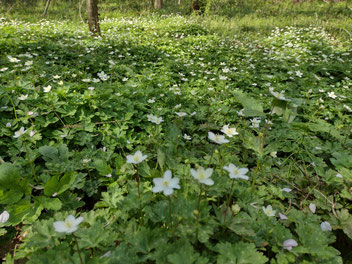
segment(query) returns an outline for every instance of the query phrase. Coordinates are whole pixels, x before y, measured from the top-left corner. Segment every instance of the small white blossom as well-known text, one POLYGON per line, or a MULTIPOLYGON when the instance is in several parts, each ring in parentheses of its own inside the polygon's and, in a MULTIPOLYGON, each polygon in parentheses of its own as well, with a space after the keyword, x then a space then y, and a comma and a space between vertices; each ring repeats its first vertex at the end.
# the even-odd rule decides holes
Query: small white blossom
POLYGON ((147 155, 143 155, 141 151, 137 151, 134 155, 127 155, 127 163, 138 164, 145 160, 147 157, 147 155))
POLYGON ((78 229, 78 225, 84 220, 83 217, 79 217, 76 219, 73 215, 69 215, 65 220, 66 221, 58 221, 53 223, 53 225, 55 229, 55 231, 61 233, 65 233, 69 234, 74 232, 78 229))
POLYGON ((233 164, 231 163, 227 166, 222 167, 227 171, 229 172, 229 177, 232 179, 241 179, 248 180, 249 178, 246 174, 249 170, 246 168, 239 168, 233 164))
POLYGON ((288 193, 292 191, 292 189, 290 188, 284 188, 282 189, 284 192, 288 192, 288 193))
POLYGON ((281 220, 288 220, 288 217, 285 215, 279 212, 279 216, 281 220))
POLYGON ((153 181, 155 185, 152 190, 154 193, 163 192, 164 195, 170 195, 172 194, 174 189, 180 189, 179 180, 179 178, 172 178, 172 174, 170 170, 166 170, 163 176, 163 178, 154 178, 153 181))
POLYGON ((16 131, 14 136, 12 137, 17 138, 23 135, 28 131, 23 128, 25 127, 21 127, 18 131, 16 131))
POLYGON ((259 118, 254 118, 250 120, 252 124, 251 125, 250 127, 255 128, 259 128, 259 123, 260 125, 261 119, 259 118))
POLYGON ((185 134, 184 134, 183 138, 186 140, 191 140, 192 139, 189 135, 185 134))
POLYGON ((8 220, 10 216, 8 212, 6 210, 4 211, 0 214, 0 223, 6 223, 8 220))
POLYGON ((320 226, 322 231, 324 232, 328 231, 332 231, 332 228, 329 222, 327 221, 323 222, 322 222, 320 226))
POLYGON ((226 139, 225 140, 225 136, 217 134, 215 134, 212 132, 208 132, 208 138, 212 141, 218 144, 228 143, 230 141, 226 139))
POLYGON ((50 92, 52 87, 50 86, 52 85, 47 85, 49 86, 43 87, 43 92, 46 93, 50 92))
POLYGON ((7 56, 10 62, 16 63, 20 62, 20 60, 16 58, 11 56, 7 56))
POLYGON ((332 92, 328 92, 328 97, 333 98, 331 99, 335 99, 337 97, 333 91, 332 92))
POLYGON ((294 239, 287 239, 289 240, 285 240, 283 243, 283 248, 289 250, 289 251, 293 249, 291 248, 298 246, 297 240, 296 242, 294 239))
POLYGON ((183 112, 175 112, 176 115, 180 117, 183 117, 187 115, 187 113, 183 112))
POLYGON ((233 137, 231 136, 237 135, 239 134, 236 129, 237 128, 230 128, 229 125, 224 125, 222 128, 221 132, 222 132, 228 136, 229 137, 233 137))
POLYGON ((275 216, 276 212, 276 210, 273 210, 272 206, 270 205, 266 206, 268 207, 264 207, 264 206, 262 207, 263 211, 267 216, 271 217, 275 216))
POLYGON ((24 95, 22 95, 19 97, 17 98, 20 100, 26 100, 28 98, 28 94, 24 95))
POLYGON ((309 206, 309 210, 314 214, 316 211, 316 205, 314 203, 310 203, 309 206))
POLYGON ((205 169, 203 167, 199 166, 197 170, 191 169, 190 171, 193 178, 197 180, 201 183, 207 185, 213 185, 214 183, 215 182, 211 179, 210 178, 213 172, 213 169, 209 168, 205 169))

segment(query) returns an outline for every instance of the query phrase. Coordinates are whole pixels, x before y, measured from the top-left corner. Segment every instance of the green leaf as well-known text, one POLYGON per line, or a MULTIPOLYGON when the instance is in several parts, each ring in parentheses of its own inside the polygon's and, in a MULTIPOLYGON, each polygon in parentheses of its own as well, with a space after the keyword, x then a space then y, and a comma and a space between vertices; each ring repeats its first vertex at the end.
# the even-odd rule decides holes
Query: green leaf
POLYGON ((158 149, 157 152, 157 161, 161 169, 163 169, 163 167, 165 163, 165 159, 166 157, 164 152, 160 149, 158 149))
POLYGON ((60 180, 59 177, 61 176, 56 175, 54 176, 45 184, 44 189, 44 194, 48 196, 50 196, 54 194, 60 194, 69 189, 74 182, 76 177, 77 177, 77 173, 75 172, 68 172, 64 174, 64 175, 60 180))
POLYGON ((255 245, 251 243, 239 242, 235 244, 231 244, 229 242, 221 243, 217 244, 216 248, 219 253, 219 256, 216 263, 221 264, 262 264, 266 263, 268 260, 262 253, 257 251, 255 245))
POLYGON ((43 146, 39 148, 39 153, 42 154, 44 160, 47 161, 51 162, 54 161, 58 159, 58 155, 59 151, 54 147, 50 146, 43 146))
POLYGON ((112 174, 112 168, 104 161, 100 159, 98 159, 94 161, 94 165, 97 170, 99 174, 99 175, 104 176, 111 174, 110 175, 112 174))
POLYGON ((235 100, 239 103, 244 107, 244 114, 249 117, 252 116, 257 116, 255 117, 261 116, 265 116, 262 105, 256 100, 248 95, 240 91, 237 91, 237 90, 233 92, 235 97, 235 100))
POLYGON ((7 190, 4 192, 5 191, 0 191, 0 204, 13 204, 17 202, 22 198, 23 194, 23 192, 19 190, 13 189, 14 190, 9 189, 11 190, 7 190))
POLYGON ((189 242, 185 240, 181 240, 175 248, 177 248, 173 254, 167 256, 168 261, 173 264, 191 264, 196 263, 203 264, 209 263, 209 259, 202 257, 200 257, 200 254, 196 252, 189 242))
POLYGON ((20 181, 20 174, 19 170, 12 164, 10 163, 4 163, 0 165, 0 189, 12 189, 16 187, 14 186, 18 186, 18 182, 20 181))
POLYGON ((41 206, 46 209, 50 210, 60 210, 62 206, 62 202, 57 198, 49 198, 44 196, 40 196, 36 198, 36 199, 41 206))
POLYGON ((139 174, 143 177, 151 177, 150 168, 147 162, 144 162, 138 165, 138 170, 139 174))

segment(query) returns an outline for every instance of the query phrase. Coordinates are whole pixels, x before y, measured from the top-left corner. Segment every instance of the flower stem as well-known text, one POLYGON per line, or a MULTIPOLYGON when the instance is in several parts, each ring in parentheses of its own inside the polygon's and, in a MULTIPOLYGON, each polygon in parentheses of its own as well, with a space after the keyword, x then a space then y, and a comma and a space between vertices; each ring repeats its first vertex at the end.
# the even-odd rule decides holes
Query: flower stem
POLYGON ((170 196, 168 196, 169 206, 169 218, 170 228, 173 235, 174 235, 173 223, 172 218, 172 213, 171 200, 170 196))
POLYGON ((14 104, 13 101, 10 96, 8 96, 11 103, 13 107, 15 118, 17 123, 18 123, 18 119, 16 109, 14 104))
POLYGON ((76 236, 73 234, 72 234, 74 239, 77 246, 78 254, 80 259, 80 263, 83 264, 85 263, 83 262, 80 250, 76 236))
POLYGON ((199 227, 199 221, 200 209, 200 205, 202 190, 203 186, 201 184, 200 186, 200 190, 198 198, 197 207, 197 211, 196 220, 197 224, 196 231, 196 244, 198 243, 198 239, 199 227))
POLYGON ((260 165, 260 159, 258 159, 256 169, 254 173, 253 179, 251 187, 251 190, 249 191, 253 192, 256 181, 257 176, 260 165))
POLYGON ((232 179, 232 182, 230 192, 228 196, 228 197, 225 210, 223 214, 224 214, 224 224, 226 220, 226 216, 227 210, 229 207, 231 201, 233 190, 235 179, 232 179))
POLYGON ((135 178, 137 186, 138 192, 138 197, 140 200, 140 180, 139 173, 137 167, 133 164, 132 164, 134 168, 136 171, 135 178))

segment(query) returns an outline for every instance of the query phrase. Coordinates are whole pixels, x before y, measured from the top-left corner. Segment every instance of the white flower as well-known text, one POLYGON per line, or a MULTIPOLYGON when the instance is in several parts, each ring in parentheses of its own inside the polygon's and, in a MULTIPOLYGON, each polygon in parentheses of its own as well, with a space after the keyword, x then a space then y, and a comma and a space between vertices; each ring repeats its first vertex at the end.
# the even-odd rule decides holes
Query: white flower
POLYGON ((263 211, 266 215, 270 217, 275 216, 276 212, 275 209, 274 211, 271 205, 266 206, 268 207, 264 207, 264 206, 262 207, 263 211))
POLYGON ((21 136, 27 132, 28 131, 23 128, 25 127, 21 127, 18 131, 16 131, 14 136, 12 137, 17 138, 21 136))
POLYGON ((148 121, 153 122, 151 123, 159 124, 164 121, 162 117, 158 117, 150 114, 148 116, 147 114, 148 121))
POLYGON ((50 92, 52 87, 50 86, 52 85, 47 85, 49 86, 43 87, 43 92, 46 93, 50 92))
POLYGON ((106 253, 101 256, 100 255, 100 259, 105 258, 103 257, 107 258, 110 257, 110 256, 112 252, 111 251, 107 251, 106 253))
POLYGON ((7 70, 9 68, 7 67, 3 67, 5 68, 2 68, 1 67, 0 72, 3 72, 7 70))
POLYGON ((53 78, 56 79, 60 79, 62 77, 58 75, 54 75, 53 78))
POLYGON ((12 62, 16 63, 20 62, 20 60, 11 56, 7 56, 10 62, 12 62))
POLYGON ((170 195, 173 193, 173 189, 180 189, 179 180, 179 178, 172 178, 172 174, 170 170, 166 170, 163 176, 163 178, 154 178, 153 181, 155 185, 152 190, 154 193, 163 192, 164 195, 170 195))
POLYGON ((29 136, 32 137, 33 137, 35 133, 36 132, 32 130, 31 132, 30 130, 29 136))
POLYGON ((343 177, 339 172, 338 174, 337 172, 336 177, 340 178, 344 178, 343 177))
POLYGON ((332 231, 332 228, 329 222, 327 221, 323 222, 322 222, 320 226, 322 231, 324 232, 328 231, 332 231))
POLYGON ((271 87, 270 86, 269 91, 276 99, 286 101, 290 101, 290 99, 286 99, 284 95, 284 92, 276 92, 275 93, 274 88, 271 87))
POLYGON ((141 151, 137 151, 134 155, 127 155, 127 163, 137 164, 142 162, 143 161, 147 158, 147 155, 143 155, 141 151))
POLYGON ((19 97, 17 98, 20 100, 26 100, 28 98, 28 94, 24 95, 22 95, 19 97))
POLYGON ((25 64, 25 66, 31 66, 33 63, 33 61, 26 61, 25 64))
POLYGON ((206 185, 213 185, 214 183, 214 181, 209 177, 212 175, 213 171, 214 170, 210 168, 204 169, 204 168, 200 166, 197 170, 191 169, 190 171, 192 176, 201 183, 205 184, 206 185))
POLYGON ((183 138, 186 140, 191 140, 192 139, 189 135, 185 134, 184 134, 183 138))
POLYGON ((295 75, 301 78, 303 75, 303 73, 299 71, 294 72, 297 74, 295 75))
POLYGON ((290 188, 284 188, 282 189, 284 192, 288 192, 288 193, 292 191, 292 189, 290 188))
POLYGON ((208 138, 218 144, 228 143, 230 141, 226 139, 225 140, 225 136, 217 134, 215 134, 212 132, 208 132, 208 138))
POLYGON ((279 212, 279 216, 281 220, 288 220, 288 217, 285 215, 279 212))
POLYGON ((245 116, 244 113, 244 108, 238 111, 237 112, 238 116, 245 116))
POLYGON ((109 79, 109 76, 108 75, 103 72, 105 71, 103 71, 97 74, 99 78, 103 81, 105 81, 109 79))
POLYGON ((180 117, 186 116, 188 114, 184 112, 176 112, 174 113, 180 117))
POLYGON ((66 221, 57 221, 53 223, 53 225, 55 229, 55 231, 61 233, 65 233, 69 234, 74 232, 78 229, 78 225, 84 220, 83 217, 79 217, 76 219, 73 215, 69 215, 65 220, 66 221))
POLYGON ((236 135, 240 134, 236 131, 236 128, 229 128, 229 125, 225 125, 223 126, 221 131, 229 137, 231 137, 235 135, 236 135))
POLYGON ((278 157, 277 156, 277 151, 272 151, 274 152, 270 152, 270 156, 274 158, 278 157))
POLYGON ((287 239, 289 240, 285 240, 283 243, 283 248, 289 250, 289 251, 293 249, 291 248, 298 246, 297 240, 296 242, 294 239, 287 239))
POLYGON ((234 164, 231 163, 227 166, 222 167, 227 171, 229 172, 229 177, 232 179, 242 179, 247 180, 250 178, 245 174, 249 171, 248 170, 247 168, 239 168, 234 165, 234 164))
POLYGON ((309 206, 310 211, 314 214, 316 211, 316 205, 314 203, 310 203, 309 206))
POLYGON ((6 223, 8 220, 10 215, 9 214, 6 210, 4 211, 0 214, 0 223, 6 223))
POLYGON ((10 122, 8 122, 7 124, 6 122, 6 127, 8 127, 8 128, 12 126, 10 122))
POLYGON ((328 92, 328 96, 333 99, 335 99, 337 96, 333 93, 335 92, 328 92))
POLYGON ((148 101, 146 102, 150 103, 154 103, 155 102, 155 98, 151 98, 153 99, 148 99, 148 101))
POLYGON ((260 125, 261 119, 259 118, 254 118, 250 120, 252 124, 250 127, 255 128, 259 128, 259 123, 260 125))

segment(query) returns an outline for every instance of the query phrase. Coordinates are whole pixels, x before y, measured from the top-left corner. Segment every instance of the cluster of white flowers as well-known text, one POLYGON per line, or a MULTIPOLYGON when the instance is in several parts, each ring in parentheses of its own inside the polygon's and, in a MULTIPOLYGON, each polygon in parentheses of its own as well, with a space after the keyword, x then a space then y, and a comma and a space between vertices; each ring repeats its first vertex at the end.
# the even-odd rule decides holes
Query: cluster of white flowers
POLYGON ((162 117, 158 117, 150 114, 148 116, 147 114, 148 121, 153 122, 151 123, 159 124, 164 121, 162 117))

